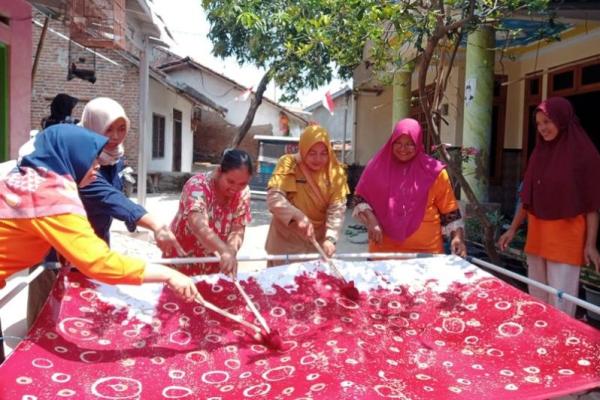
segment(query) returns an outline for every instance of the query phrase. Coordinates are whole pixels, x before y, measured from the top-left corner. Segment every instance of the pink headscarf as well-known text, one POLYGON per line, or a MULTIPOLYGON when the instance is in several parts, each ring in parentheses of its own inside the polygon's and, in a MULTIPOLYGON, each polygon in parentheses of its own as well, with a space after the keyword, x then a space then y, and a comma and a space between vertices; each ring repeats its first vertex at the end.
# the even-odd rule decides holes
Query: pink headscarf
POLYGON ((544 140, 538 131, 536 145, 528 163, 521 194, 524 208, 539 218, 550 220, 568 218, 600 209, 600 186, 598 182, 598 174, 600 170, 600 156, 594 144, 580 124, 569 101, 561 97, 552 97, 541 103, 535 111, 544 113, 559 129, 558 137, 550 141, 544 140))
POLYGON ((356 189, 356 194, 364 198, 373 209, 375 215, 385 234, 395 240, 401 242, 415 232, 422 222, 426 209, 428 193, 430 188, 445 165, 425 153, 422 138, 422 130, 417 120, 406 118, 397 123, 391 136, 387 142, 369 162, 362 174, 356 189), (393 154, 393 143, 403 135, 409 135, 416 146, 416 156, 408 162, 401 162, 393 154))

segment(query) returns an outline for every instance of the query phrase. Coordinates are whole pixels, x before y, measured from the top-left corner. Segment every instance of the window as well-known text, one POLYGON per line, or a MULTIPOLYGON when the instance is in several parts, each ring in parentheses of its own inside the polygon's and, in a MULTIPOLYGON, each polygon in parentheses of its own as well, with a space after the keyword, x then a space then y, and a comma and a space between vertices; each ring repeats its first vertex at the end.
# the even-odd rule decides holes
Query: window
POLYGON ((157 114, 153 114, 152 133, 152 158, 164 158, 165 150, 165 117, 157 114))

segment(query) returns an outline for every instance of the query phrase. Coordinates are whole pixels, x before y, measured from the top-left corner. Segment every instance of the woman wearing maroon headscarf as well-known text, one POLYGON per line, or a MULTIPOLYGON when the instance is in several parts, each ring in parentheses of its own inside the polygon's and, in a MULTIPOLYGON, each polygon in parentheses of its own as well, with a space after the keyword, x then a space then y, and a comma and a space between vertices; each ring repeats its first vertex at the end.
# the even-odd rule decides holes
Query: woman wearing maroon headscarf
MULTIPOLYGON (((593 263, 598 271, 600 264, 600 255, 596 247, 600 202, 600 185, 598 179, 600 168, 600 155, 579 122, 569 101, 563 98, 555 97, 542 102, 536 110, 536 120, 538 132, 536 146, 529 161, 520 195, 522 202, 509 229, 499 240, 500 248, 505 249, 526 217, 528 221, 528 231, 525 249, 527 256, 529 277, 574 296, 578 296, 580 265, 593 263)), ((572 316, 575 314, 576 305, 562 300, 530 285, 530 294, 551 304, 572 316)))
POLYGON ((397 122, 391 137, 368 164, 362 174, 356 189, 353 216, 366 225, 369 231, 369 252, 398 252, 443 253, 442 227, 450 235, 452 253, 466 256, 466 249, 463 238, 463 223, 457 202, 453 192, 449 177, 444 165, 435 159, 425 154, 422 138, 422 129, 416 120, 407 118, 397 122))

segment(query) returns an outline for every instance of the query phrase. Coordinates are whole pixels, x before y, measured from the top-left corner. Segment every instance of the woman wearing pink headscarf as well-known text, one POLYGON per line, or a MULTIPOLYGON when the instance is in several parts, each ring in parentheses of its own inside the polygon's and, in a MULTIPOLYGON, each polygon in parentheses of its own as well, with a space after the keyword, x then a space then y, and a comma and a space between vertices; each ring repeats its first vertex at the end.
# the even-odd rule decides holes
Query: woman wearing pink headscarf
MULTIPOLYGON (((536 120, 538 132, 536 145, 529 161, 520 195, 522 202, 509 229, 499 240, 499 246, 505 250, 524 220, 528 219, 528 230, 525 248, 529 277, 574 296, 578 296, 580 265, 593 263, 598 271, 600 270, 600 255, 596 247, 600 204, 600 187, 597 176, 600 169, 600 155, 579 122, 569 101, 558 96, 542 102, 536 110, 536 120)), ((564 301, 540 289, 530 286, 529 293, 573 316, 576 309, 576 304, 564 301)))
POLYGON ((356 205, 352 215, 368 227, 370 252, 398 252, 443 253, 442 227, 450 236, 452 254, 466 255, 463 224, 460 212, 445 166, 435 159, 425 154, 422 138, 422 129, 416 120, 407 118, 397 122, 391 137, 367 165, 356 188, 356 205))

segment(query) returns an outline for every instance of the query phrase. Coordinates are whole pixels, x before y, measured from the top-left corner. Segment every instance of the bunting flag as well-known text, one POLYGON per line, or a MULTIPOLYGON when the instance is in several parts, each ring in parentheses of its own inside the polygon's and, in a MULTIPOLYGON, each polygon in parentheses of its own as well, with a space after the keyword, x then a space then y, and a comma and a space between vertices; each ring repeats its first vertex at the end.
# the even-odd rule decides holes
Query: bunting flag
POLYGON ((252 92, 252 87, 250 87, 244 91, 241 95, 235 98, 235 102, 236 101, 244 102, 247 101, 249 97, 252 92))
POLYGON ((329 111, 331 115, 334 115, 334 111, 335 105, 331 94, 328 90, 324 95, 322 102, 323 106, 329 111))
MULTIPOLYGON (((0 367, 0 399, 152 399, 157 398, 182 399, 383 399, 547 399, 592 388, 600 385, 600 332, 533 298, 456 256, 398 261, 350 262, 335 261, 346 278, 354 281, 361 294, 357 303, 339 294, 341 282, 330 275, 326 264, 311 262, 271 268, 250 276, 240 274, 240 281, 271 327, 281 332, 282 349, 272 349, 253 339, 244 327, 195 303, 184 303, 161 284, 108 286, 89 280, 76 271, 61 274, 51 296, 29 334, 0 367)), ((254 319, 232 282, 222 275, 199 277, 197 285, 205 299, 254 323, 254 319)))

